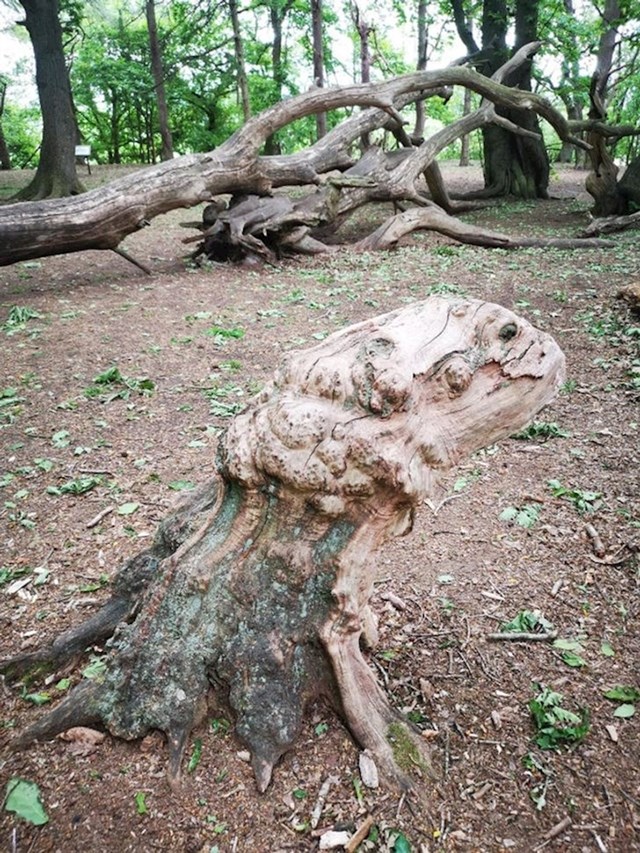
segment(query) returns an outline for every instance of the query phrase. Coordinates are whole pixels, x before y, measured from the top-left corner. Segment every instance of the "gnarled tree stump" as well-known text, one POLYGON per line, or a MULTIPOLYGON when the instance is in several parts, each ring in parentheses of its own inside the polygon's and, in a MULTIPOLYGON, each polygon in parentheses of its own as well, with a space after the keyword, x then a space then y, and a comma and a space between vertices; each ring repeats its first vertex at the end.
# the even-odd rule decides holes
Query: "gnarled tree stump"
POLYGON ((479 301, 451 301, 434 298, 347 328, 307 351, 290 354, 272 381, 232 423, 219 444, 217 479, 206 484, 163 524, 152 548, 130 561, 116 579, 113 599, 87 623, 31 656, 3 662, 3 670, 14 674, 37 661, 58 661, 94 639, 110 634, 107 672, 102 681, 83 681, 62 703, 16 738, 16 747, 76 725, 100 722, 113 734, 130 740, 158 728, 169 736, 169 779, 176 784, 189 734, 201 719, 208 690, 222 691, 235 715, 237 735, 248 745, 259 790, 267 788, 275 763, 297 738, 306 701, 323 693, 341 714, 358 743, 372 752, 383 775, 406 788, 430 769, 422 738, 390 704, 361 648, 361 639, 375 643, 375 621, 368 605, 376 575, 372 555, 389 537, 410 531, 415 508, 432 492, 438 476, 465 456, 523 427, 554 394, 563 375, 564 357, 555 342, 504 308, 479 301))

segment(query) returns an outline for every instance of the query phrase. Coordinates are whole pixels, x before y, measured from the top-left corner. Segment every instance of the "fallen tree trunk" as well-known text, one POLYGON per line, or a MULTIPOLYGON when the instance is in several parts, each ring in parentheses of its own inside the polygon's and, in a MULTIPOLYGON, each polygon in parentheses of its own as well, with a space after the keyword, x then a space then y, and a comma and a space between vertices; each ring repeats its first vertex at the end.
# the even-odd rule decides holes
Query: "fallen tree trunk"
POLYGON ((236 719, 236 733, 247 744, 259 790, 266 789, 278 758, 295 742, 307 700, 321 693, 332 703, 362 747, 370 750, 383 776, 406 789, 431 773, 424 739, 390 703, 369 665, 362 644, 375 645, 375 621, 369 603, 375 578, 374 552, 390 537, 410 531, 415 509, 433 492, 440 473, 470 453, 519 429, 553 396, 562 378, 564 361, 556 342, 504 308, 476 301, 449 301, 435 296, 422 303, 347 328, 305 352, 291 354, 270 384, 231 424, 219 445, 217 478, 203 486, 163 524, 153 546, 126 564, 115 581, 113 597, 89 622, 35 653, 3 661, 0 669, 14 678, 33 664, 54 664, 112 632, 102 680, 81 681, 68 697, 14 740, 16 749, 76 725, 101 723, 118 738, 140 738, 153 728, 167 733, 170 782, 176 786, 190 733, 203 717, 208 691, 229 704, 236 719))
POLYGON ((145 226, 154 217, 175 208, 194 206, 220 193, 268 195, 274 188, 293 184, 322 183, 324 173, 336 168, 346 168, 349 146, 363 134, 392 122, 402 128, 400 110, 405 104, 441 90, 443 86, 462 85, 486 98, 486 102, 479 110, 425 141, 386 175, 379 186, 339 192, 338 215, 344 214, 368 200, 421 200, 415 181, 428 169, 443 146, 479 126, 493 122, 519 133, 531 135, 497 115, 492 105, 529 110, 546 119, 562 139, 585 145, 572 137, 566 119, 540 96, 503 86, 499 81, 515 66, 525 61, 539 45, 535 44, 521 49, 491 80, 467 68, 451 67, 436 71, 416 72, 376 84, 364 84, 334 89, 316 89, 279 103, 249 121, 215 152, 181 157, 120 179, 83 195, 65 199, 0 206, 0 265, 33 258, 88 249, 115 249, 126 236, 145 226), (304 116, 353 105, 372 108, 343 123, 307 151, 287 157, 262 157, 258 154, 266 139, 279 129, 304 116))

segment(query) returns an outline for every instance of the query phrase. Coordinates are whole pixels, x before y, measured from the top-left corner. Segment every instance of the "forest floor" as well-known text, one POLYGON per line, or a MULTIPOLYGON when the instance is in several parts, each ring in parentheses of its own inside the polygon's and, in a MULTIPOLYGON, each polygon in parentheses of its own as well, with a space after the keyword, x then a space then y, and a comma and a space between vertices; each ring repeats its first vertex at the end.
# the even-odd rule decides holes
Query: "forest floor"
MULTIPOLYGON (((258 795, 230 716, 216 708, 194 736, 182 791, 172 795, 165 780, 166 756, 162 737, 127 743, 109 737, 93 748, 59 738, 10 755, 0 746, 1 787, 17 777, 38 784, 49 822, 37 828, 0 808, 0 847, 14 851, 204 851, 315 851, 326 830, 354 831, 373 818, 362 851, 640 851, 640 711, 640 541, 640 322, 615 293, 640 277, 638 231, 619 234, 608 250, 488 250, 456 244, 432 234, 415 234, 393 253, 359 254, 345 248, 334 255, 258 268, 185 264, 181 221, 195 216, 184 211, 161 217, 125 243, 127 250, 154 269, 150 278, 110 251, 41 259, 0 270, 0 658, 35 646, 95 611, 109 595, 109 581, 122 561, 144 547, 181 492, 213 474, 217 437, 233 413, 266 382, 286 351, 311 345, 337 328, 436 293, 477 297, 504 304, 555 335, 567 355, 568 380, 525 437, 508 439, 466 460, 446 481, 447 488, 420 512, 413 532, 380 553, 374 606, 380 618, 381 641, 369 661, 390 694, 430 741, 439 780, 429 786, 426 809, 387 789, 368 789, 359 781, 358 749, 336 715, 321 704, 311 707, 299 740, 278 766, 267 794, 258 795), (527 631, 556 630, 557 642, 491 641, 488 636, 512 620, 527 631), (561 743, 549 718, 570 711, 561 743), (311 819, 324 781, 331 781, 318 821, 311 819), (539 729, 529 703, 538 698, 539 729)), ((512 202, 467 216, 470 220, 515 234, 575 235, 586 222, 589 198, 583 191, 585 173, 564 168, 552 181, 553 200, 538 203, 512 202)), ((47 682, 1 686, 0 745, 41 713, 37 703, 57 700, 102 653, 95 648, 47 682)), ((480 170, 449 165, 444 172, 452 189, 479 188, 480 170)), ((345 236, 361 236, 390 212, 372 207, 343 228, 345 236)), ((105 170, 94 167, 93 182, 105 179, 105 170)), ((26 178, 2 173, 0 184, 26 178)))

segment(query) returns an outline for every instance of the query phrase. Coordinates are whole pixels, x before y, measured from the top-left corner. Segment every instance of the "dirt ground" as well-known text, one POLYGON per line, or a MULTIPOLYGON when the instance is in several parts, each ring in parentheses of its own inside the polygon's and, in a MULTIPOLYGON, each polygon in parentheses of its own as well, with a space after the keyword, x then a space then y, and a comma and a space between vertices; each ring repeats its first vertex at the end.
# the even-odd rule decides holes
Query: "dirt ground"
MULTIPOLYGON (((422 509, 413 532, 380 553, 374 606, 380 618, 381 641, 370 662, 391 696, 430 741, 439 780, 429 784, 426 808, 386 788, 366 789, 359 778, 358 749, 337 717, 323 705, 311 706, 300 740, 282 761, 265 796, 258 794, 226 709, 214 709, 193 740, 191 768, 178 795, 168 791, 162 737, 127 744, 109 737, 87 754, 60 738, 13 755, 0 750, 1 791, 15 777, 37 783, 49 821, 38 828, 0 809, 0 847, 14 851, 314 851, 327 829, 353 833, 371 816, 371 830, 359 850, 432 851, 640 851, 640 713, 633 714, 640 696, 640 480, 640 321, 616 295, 621 286, 640 279, 638 231, 617 235, 610 250, 488 250, 457 245, 432 234, 415 235, 393 253, 357 254, 346 249, 327 257, 248 269, 219 265, 191 268, 182 260, 185 211, 161 217, 125 245, 154 270, 150 278, 111 252, 89 252, 0 268, 0 658, 34 647, 93 612, 109 595, 109 580, 123 560, 141 549, 181 492, 213 474, 217 436, 231 414, 262 386, 287 350, 308 346, 335 329, 435 293, 466 294, 505 304, 556 336, 567 356, 569 380, 526 438, 511 438, 472 457, 449 476, 445 490, 422 509), (583 738, 543 750, 529 703, 539 695, 590 724, 583 738), (557 642, 491 640, 488 636, 518 617, 522 627, 557 632, 557 642), (324 781, 331 780, 323 808, 312 818, 324 781), (622 687, 617 702, 604 693, 622 687)), ((468 219, 513 233, 575 235, 586 220, 585 174, 567 168, 554 177, 552 201, 512 203, 476 213, 468 219)), ((43 712, 35 702, 57 700, 103 650, 96 648, 47 682, 1 685, 0 744, 43 712)), ((451 189, 479 187, 479 169, 446 167, 451 189)), ((344 235, 362 234, 389 211, 366 210, 344 235)))

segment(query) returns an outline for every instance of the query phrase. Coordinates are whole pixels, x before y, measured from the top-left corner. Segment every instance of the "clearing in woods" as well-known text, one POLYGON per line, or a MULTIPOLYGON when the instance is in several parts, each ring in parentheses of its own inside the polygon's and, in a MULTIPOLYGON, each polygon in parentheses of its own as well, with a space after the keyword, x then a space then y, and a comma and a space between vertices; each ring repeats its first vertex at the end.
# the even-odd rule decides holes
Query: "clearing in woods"
MULTIPOLYGON (((126 241, 126 249, 154 268, 150 279, 112 253, 92 252, 20 264, 0 270, 0 391, 1 489, 0 626, 3 657, 27 649, 93 612, 108 595, 109 579, 123 559, 139 550, 180 493, 213 474, 217 433, 270 376, 285 351, 310 345, 338 328, 438 292, 498 301, 554 335, 567 355, 568 379, 559 397, 524 435, 481 452, 451 474, 439 505, 424 506, 411 536, 396 541, 380 555, 374 606, 380 618, 380 642, 370 662, 392 697, 429 739, 439 776, 424 812, 387 790, 363 787, 356 748, 337 718, 323 705, 312 706, 301 738, 276 769, 270 789, 260 797, 225 709, 212 707, 189 747, 190 766, 179 794, 171 794, 165 781, 166 753, 160 736, 124 744, 109 737, 94 747, 58 739, 0 759, 3 783, 17 777, 38 783, 50 822, 35 828, 2 809, 0 838, 7 849, 85 851, 109 851, 317 850, 321 834, 332 828, 352 833, 372 816, 366 850, 401 850, 403 836, 415 850, 555 849, 625 851, 640 850, 639 702, 639 539, 640 322, 615 293, 640 276, 636 232, 620 233, 609 251, 489 250, 455 244, 434 234, 414 234, 395 252, 356 254, 346 249, 330 256, 250 269, 214 264, 191 270, 182 262, 185 212, 175 212, 126 241), (526 632, 557 631, 557 642, 489 640, 508 622, 526 632), (560 707, 573 712, 560 737, 551 722, 560 707), (330 778, 322 811, 315 810, 321 787, 330 778), (589 731, 578 740, 588 715, 589 731)), ((584 225, 589 204, 582 172, 566 169, 552 182, 550 202, 514 202, 467 215, 467 219, 511 234, 573 236, 584 225)), ((98 647, 53 679, 3 691, 2 741, 41 713, 34 703, 56 699, 101 655, 98 647)), ((445 167, 450 189, 478 188, 479 169, 445 167)), ((388 212, 369 208, 360 216, 383 219, 388 212)), ((107 169, 96 168, 93 178, 104 181, 107 169)), ((358 219, 344 226, 358 237, 358 219)))

